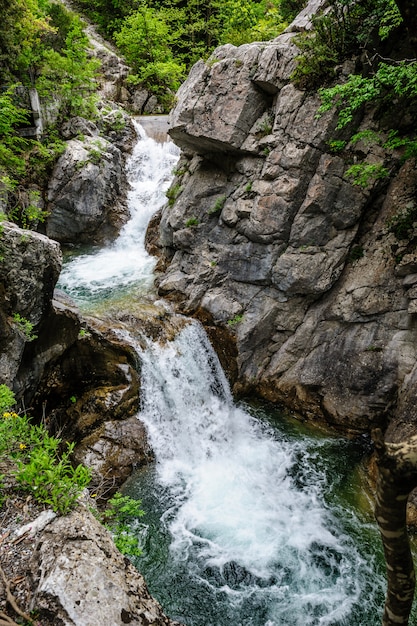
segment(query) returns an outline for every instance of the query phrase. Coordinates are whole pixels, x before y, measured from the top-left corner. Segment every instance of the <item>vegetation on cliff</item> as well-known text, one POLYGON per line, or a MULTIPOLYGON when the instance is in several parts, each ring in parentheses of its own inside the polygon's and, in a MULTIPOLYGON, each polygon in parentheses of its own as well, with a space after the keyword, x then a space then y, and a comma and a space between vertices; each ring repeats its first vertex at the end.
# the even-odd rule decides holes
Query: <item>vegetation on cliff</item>
POLYGON ((111 38, 119 48, 132 68, 131 82, 142 84, 162 98, 169 106, 176 91, 192 65, 201 58, 207 58, 217 46, 227 43, 238 45, 254 41, 269 40, 278 35, 306 3, 302 0, 261 0, 254 2, 247 0, 194 0, 187 2, 180 0, 131 0, 127 2, 111 2, 107 0, 77 0, 77 4, 100 28, 104 35, 111 38))
POLYGON ((95 107, 96 75, 99 62, 88 57, 88 41, 79 17, 65 9, 61 4, 46 0, 14 0, 10 2, 0 2, 0 6, 3 19, 0 25, 0 84, 2 88, 0 95, 0 193, 8 218, 25 227, 36 228, 37 223, 45 218, 38 191, 30 188, 35 184, 41 187, 46 184, 55 161, 66 145, 59 134, 63 120, 75 115, 93 117, 96 113, 95 107), (27 136, 25 129, 33 125, 30 115, 29 96, 31 88, 36 88, 50 122, 40 138, 35 135, 27 136))

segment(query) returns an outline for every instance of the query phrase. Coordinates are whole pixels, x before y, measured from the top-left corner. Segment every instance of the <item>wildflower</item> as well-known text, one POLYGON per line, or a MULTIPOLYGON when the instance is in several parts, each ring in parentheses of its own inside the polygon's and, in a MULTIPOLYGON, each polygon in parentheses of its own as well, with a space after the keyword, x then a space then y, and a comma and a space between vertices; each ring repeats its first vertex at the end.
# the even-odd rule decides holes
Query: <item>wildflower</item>
POLYGON ((27 445, 26 447, 26 444, 20 443, 19 446, 20 450, 22 450, 26 449, 27 445))

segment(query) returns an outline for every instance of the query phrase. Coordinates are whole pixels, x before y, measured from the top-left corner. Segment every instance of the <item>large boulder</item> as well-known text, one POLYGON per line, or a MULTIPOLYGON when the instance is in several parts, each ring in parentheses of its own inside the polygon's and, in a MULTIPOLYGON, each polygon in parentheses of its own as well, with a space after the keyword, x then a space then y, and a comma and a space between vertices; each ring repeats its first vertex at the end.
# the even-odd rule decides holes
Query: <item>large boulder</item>
POLYGON ((113 239, 127 219, 126 192, 127 187, 122 152, 109 141, 98 134, 68 141, 65 151, 57 161, 50 180, 47 194, 49 215, 46 224, 46 232, 48 236, 62 243, 98 243, 113 239))
POLYGON ((47 619, 53 614, 53 623, 57 626, 123 626, 127 624, 137 626, 181 626, 164 615, 160 606, 150 595, 143 578, 128 560, 116 549, 109 533, 95 518, 86 506, 81 505, 68 516, 56 518, 38 533, 30 564, 32 595, 32 606, 40 615, 41 622, 43 613, 47 619))
POLYGON ((37 341, 38 329, 42 321, 51 311, 52 294, 61 269, 62 258, 60 249, 57 243, 34 231, 23 230, 14 224, 2 221, 1 226, 0 300, 0 379, 3 384, 13 386, 22 363, 24 352, 31 342, 37 341))

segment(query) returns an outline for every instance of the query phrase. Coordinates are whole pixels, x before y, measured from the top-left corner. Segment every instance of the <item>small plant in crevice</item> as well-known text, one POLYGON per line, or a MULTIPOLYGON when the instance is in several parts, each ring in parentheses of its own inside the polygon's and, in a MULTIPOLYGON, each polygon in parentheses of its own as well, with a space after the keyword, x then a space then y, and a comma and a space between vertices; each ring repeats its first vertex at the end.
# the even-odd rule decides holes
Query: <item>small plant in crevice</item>
POLYGON ((216 58, 217 57, 213 57, 206 60, 206 65, 211 68, 214 65, 219 62, 220 62, 220 59, 216 58))
POLYGON ((387 219, 386 225, 389 232, 393 234, 399 240, 407 240, 413 235, 414 225, 417 221, 417 203, 411 202, 405 206, 403 210, 399 212, 388 220, 387 219))
POLYGON ((347 142, 342 140, 329 140, 328 143, 329 148, 330 152, 335 154, 341 152, 346 146, 347 142))
POLYGON ((227 196, 223 195, 218 198, 213 206, 209 209, 208 214, 211 215, 216 215, 220 213, 221 212, 226 201, 226 197, 227 196))
POLYGON ((100 164, 102 160, 105 149, 104 145, 98 140, 93 142, 93 145, 88 148, 88 161, 96 165, 100 164))
POLYGON ((233 317, 233 318, 228 320, 227 325, 228 323, 228 326, 232 327, 236 325, 242 321, 243 319, 243 314, 238 314, 233 317))
POLYGON ((181 191, 181 186, 178 184, 173 184, 165 193, 165 194, 168 200, 168 204, 169 206, 173 206, 175 202, 181 191))
POLYGON ((18 313, 13 313, 13 322, 17 328, 20 333, 24 336, 27 341, 32 341, 36 339, 37 335, 33 333, 34 324, 18 313))
POLYGON ((194 227, 198 225, 199 223, 199 221, 197 217, 195 216, 191 216, 185 223, 185 227, 194 227))
POLYGON ((354 245, 351 249, 349 254, 348 259, 350 262, 354 262, 364 257, 364 251, 362 246, 358 245, 354 245))
POLYGON ((271 134, 272 130, 272 121, 269 117, 265 117, 259 124, 256 133, 259 137, 265 137, 271 134))

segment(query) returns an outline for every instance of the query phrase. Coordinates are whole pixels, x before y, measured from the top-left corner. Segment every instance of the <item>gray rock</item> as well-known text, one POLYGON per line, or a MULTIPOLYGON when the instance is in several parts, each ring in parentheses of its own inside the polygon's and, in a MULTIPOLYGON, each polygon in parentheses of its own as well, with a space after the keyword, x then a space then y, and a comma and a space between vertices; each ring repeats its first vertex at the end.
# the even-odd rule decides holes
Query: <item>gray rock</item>
MULTIPOLYGON (((338 428, 367 431, 378 423, 383 425, 408 383, 408 374, 417 354, 412 335, 417 300, 414 276, 417 266, 415 255, 390 232, 387 224, 414 200, 417 187, 414 163, 404 165, 388 190, 377 182, 361 188, 346 177, 347 161, 329 150, 337 122, 334 110, 318 117, 319 95, 302 91, 289 82, 297 50, 292 39, 293 33, 310 27, 312 14, 326 3, 312 0, 286 33, 271 42, 218 48, 208 63, 198 62, 179 92, 177 104, 171 116, 171 136, 183 149, 180 172, 174 181, 175 201, 163 208, 160 223, 159 250, 163 257, 159 287, 181 310, 208 319, 236 339, 238 380, 235 391, 259 393, 270 400, 282 402, 312 419, 335 424, 338 428), (217 197, 224 198, 221 212, 211 210, 217 197), (197 225, 186 227, 192 217, 197 225)), ((385 160, 384 148, 362 144, 349 145, 349 157, 372 163, 385 160)), ((355 122, 360 129, 375 128, 371 110, 355 122)), ((340 72, 350 72, 348 63, 340 72)))
POLYGON ((54 287, 60 273, 62 259, 59 244, 36 232, 21 229, 13 223, 2 222, 0 278, 0 381, 12 387, 22 364, 23 353, 27 345, 38 332, 38 328, 43 318, 47 316, 51 308, 51 301, 54 287), (31 324, 32 328, 26 326, 28 330, 25 332, 25 321, 31 324), (23 323, 18 322, 19 317, 23 323))
POLYGON ((122 626, 129 623, 133 626, 175 626, 174 622, 164 615, 160 606, 150 595, 143 578, 128 560, 122 556, 115 547, 110 535, 85 506, 80 505, 70 515, 53 520, 39 535, 30 563, 31 582, 33 591, 32 606, 41 612, 45 610, 48 615, 54 615, 54 623, 60 626, 122 626))
POLYGON ((50 213, 46 223, 46 231, 48 236, 62 243, 93 243, 102 242, 115 236, 127 218, 127 209, 124 203, 126 186, 122 155, 119 149, 103 138, 86 137, 84 140, 74 139, 68 142, 66 150, 56 163, 48 189, 48 209, 50 213))

